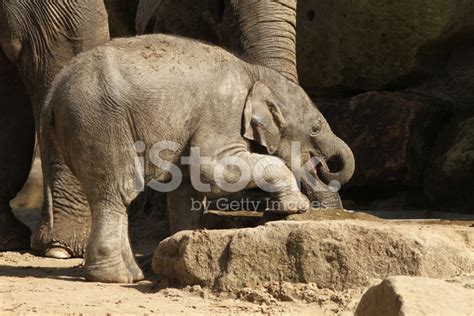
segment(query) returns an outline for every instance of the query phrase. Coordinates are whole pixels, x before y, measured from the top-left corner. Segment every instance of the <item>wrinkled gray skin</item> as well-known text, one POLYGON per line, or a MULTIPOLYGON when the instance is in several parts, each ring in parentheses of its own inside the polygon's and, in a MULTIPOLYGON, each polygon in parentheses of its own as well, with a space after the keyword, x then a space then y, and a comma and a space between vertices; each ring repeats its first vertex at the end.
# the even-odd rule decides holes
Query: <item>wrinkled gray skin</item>
MULTIPOLYGON (((93 0, 68 1, 64 0, 51 1, 3 0, 0 3, 0 43, 3 51, 10 61, 16 63, 21 78, 31 101, 36 126, 40 125, 39 114, 43 105, 44 98, 55 76, 76 54, 110 41, 106 12, 103 1, 93 0)), ((58 180, 52 186, 53 206, 53 213, 42 213, 42 222, 32 237, 31 246, 37 253, 57 257, 81 256, 84 249, 83 242, 88 237, 90 218, 90 212, 77 180, 65 165, 58 163, 54 166, 58 180)), ((18 106, 12 102, 12 110, 2 109, 7 112, 9 125, 2 124, 2 137, 7 139, 1 141, 0 165, 9 168, 10 172, 1 172, 2 176, 0 184, 0 219, 6 219, 6 223, 0 222, 0 250, 6 250, 1 244, 4 239, 9 249, 22 248, 29 243, 29 232, 13 217, 8 203, 21 188, 30 170, 34 143, 34 128, 31 110, 27 105, 18 106), (19 134, 11 131, 17 128, 26 128, 25 133, 12 145, 11 139, 16 140, 19 134)), ((43 140, 39 137, 40 145, 43 140)))
MULTIPOLYGON (((333 134, 325 119, 300 87, 271 69, 246 63, 222 49, 192 40, 165 35, 154 35, 116 40, 77 57, 55 80, 42 115, 41 133, 48 142, 42 145, 42 160, 50 162, 44 165, 46 204, 51 202, 51 185, 56 179, 55 169, 48 168, 62 159, 78 178, 83 187, 92 211, 92 227, 85 257, 86 280, 92 281, 125 283, 141 280, 144 276, 135 262, 129 243, 126 211, 129 204, 137 195, 136 180, 141 172, 134 169, 137 156, 134 145, 138 140, 146 144, 144 169, 144 179, 146 183, 152 180, 167 182, 171 180, 170 173, 156 166, 148 158, 153 145, 163 141, 171 141, 182 145, 175 149, 153 154, 154 162, 158 157, 177 164, 190 147, 199 147, 202 156, 211 157, 211 164, 202 164, 199 170, 202 182, 211 184, 211 192, 206 193, 207 197, 214 198, 229 194, 218 186, 213 176, 217 161, 224 157, 237 156, 248 163, 255 177, 261 176, 269 183, 268 188, 274 189, 273 198, 282 203, 282 208, 276 210, 294 213, 309 209, 309 200, 299 191, 294 174, 289 169, 291 141, 302 142, 302 164, 317 156, 329 158, 338 156, 341 168, 331 175, 323 165, 319 171, 344 183, 350 179, 354 170, 354 159, 348 146, 333 134), (269 154, 279 157, 288 165, 255 167, 261 158, 279 159, 269 154), (253 152, 254 145, 262 149, 261 153, 253 152)), ((226 168, 222 176, 226 182, 235 182, 241 173, 234 168, 226 168)), ((253 177, 246 189, 256 187, 253 177)))
MULTIPOLYGON (((237 53, 250 63, 261 65, 277 71, 293 82, 298 83, 298 78, 296 64, 296 16, 297 0, 205 0, 197 2, 193 0, 182 0, 177 2, 172 0, 140 0, 137 13, 136 26, 138 34, 143 34, 148 32, 177 34, 213 42, 229 49, 237 53)), ((200 228, 201 213, 197 212, 189 213, 192 199, 203 199, 201 195, 192 188, 185 180, 182 186, 167 195, 167 203, 170 215, 171 232, 176 232, 180 230, 200 228), (185 212, 186 216, 180 215, 185 212)), ((313 201, 319 202, 321 207, 336 208, 343 208, 341 200, 338 193, 333 193, 326 187, 315 190, 307 183, 303 181, 302 186, 303 192, 313 201)), ((242 196, 247 196, 243 191, 242 196)))

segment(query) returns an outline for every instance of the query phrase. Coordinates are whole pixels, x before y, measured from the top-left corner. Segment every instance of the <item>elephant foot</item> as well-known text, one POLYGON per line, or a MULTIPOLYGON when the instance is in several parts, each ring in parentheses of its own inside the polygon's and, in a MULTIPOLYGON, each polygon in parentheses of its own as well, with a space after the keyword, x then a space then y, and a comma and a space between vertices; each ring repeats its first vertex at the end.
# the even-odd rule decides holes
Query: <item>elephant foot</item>
POLYGON ((133 282, 137 282, 141 281, 145 279, 145 277, 142 271, 138 266, 136 263, 128 267, 128 269, 132 276, 133 282))
POLYGON ((279 194, 276 201, 271 201, 270 207, 267 211, 274 213, 287 215, 296 214, 300 214, 304 213, 309 210, 311 206, 310 202, 306 196, 300 192, 293 192, 291 193, 283 194, 279 194))
POLYGON ((142 281, 145 278, 143 273, 141 269, 136 262, 132 252, 131 253, 131 249, 125 249, 122 254, 122 258, 125 265, 128 269, 132 276, 134 282, 142 281))
POLYGON ((45 257, 53 258, 58 259, 68 259, 72 257, 70 250, 62 247, 60 246, 54 246, 50 248, 45 252, 45 257))
POLYGON ((30 248, 30 238, 31 232, 29 228, 16 218, 10 210, 6 211, 0 213, 0 251, 24 250, 30 248))
POLYGON ((83 257, 86 247, 90 224, 90 218, 84 219, 64 221, 54 220, 54 225, 52 226, 44 222, 33 234, 31 240, 31 248, 36 255, 60 259, 79 258, 83 257))
POLYGON ((86 241, 73 233, 69 234, 58 234, 47 225, 43 224, 33 233, 31 240, 31 247, 34 253, 39 256, 61 259, 78 258, 83 257, 86 241))
POLYGON ((86 273, 85 277, 86 281, 90 282, 111 283, 121 283, 125 284, 134 282, 134 277, 123 261, 113 265, 88 267, 86 266, 86 273))

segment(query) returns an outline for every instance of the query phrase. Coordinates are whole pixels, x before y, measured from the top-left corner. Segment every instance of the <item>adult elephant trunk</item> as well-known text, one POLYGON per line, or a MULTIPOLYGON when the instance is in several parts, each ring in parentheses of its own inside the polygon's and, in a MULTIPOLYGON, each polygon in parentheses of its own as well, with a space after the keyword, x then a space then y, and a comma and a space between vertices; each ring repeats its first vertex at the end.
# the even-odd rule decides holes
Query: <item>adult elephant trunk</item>
POLYGON ((242 52, 250 62, 268 67, 277 71, 293 82, 298 82, 296 63, 296 14, 297 0, 229 0, 228 6, 225 11, 225 19, 230 16, 237 20, 233 24, 239 26, 237 31, 241 36, 236 38, 240 41, 231 46, 239 45, 242 52))

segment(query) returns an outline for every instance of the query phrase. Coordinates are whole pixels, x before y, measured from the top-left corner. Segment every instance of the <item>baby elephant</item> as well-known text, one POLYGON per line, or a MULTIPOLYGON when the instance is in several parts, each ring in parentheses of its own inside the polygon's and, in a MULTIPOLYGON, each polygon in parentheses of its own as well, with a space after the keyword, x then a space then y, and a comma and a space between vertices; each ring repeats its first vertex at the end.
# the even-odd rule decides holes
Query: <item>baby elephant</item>
POLYGON ((275 210, 290 213, 303 212, 311 206, 308 200, 300 191, 296 177, 307 167, 327 183, 333 179, 345 184, 354 172, 354 158, 348 146, 333 134, 325 119, 302 89, 274 71, 244 62, 223 49, 192 40, 166 35, 152 35, 128 39, 119 39, 78 56, 58 75, 49 94, 41 117, 42 159, 53 163, 44 163, 46 211, 51 212, 51 188, 56 178, 55 166, 65 162, 80 181, 92 210, 92 226, 85 257, 86 279, 90 281, 126 283, 141 280, 144 276, 134 260, 128 236, 127 207, 139 192, 140 184, 149 183, 172 187, 179 170, 189 170, 192 181, 207 190, 205 196, 214 198, 226 195, 232 191, 228 188, 240 184, 242 189, 254 188, 258 185, 271 192, 275 202, 279 202, 275 210), (334 161, 337 170, 330 170, 325 163, 316 164, 313 157, 334 161), (299 142, 297 162, 290 163, 295 140, 299 142), (183 164, 182 157, 191 153, 187 169, 176 167, 183 164), (198 161, 195 148, 199 149, 203 161, 198 161), (227 159, 230 163, 224 168, 222 162, 227 159))

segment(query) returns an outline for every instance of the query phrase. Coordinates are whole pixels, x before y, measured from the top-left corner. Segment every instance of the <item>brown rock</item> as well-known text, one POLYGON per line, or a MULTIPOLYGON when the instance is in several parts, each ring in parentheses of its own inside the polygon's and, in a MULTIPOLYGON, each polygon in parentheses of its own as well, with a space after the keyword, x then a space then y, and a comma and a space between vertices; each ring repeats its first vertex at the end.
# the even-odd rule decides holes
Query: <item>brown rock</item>
POLYGON ((159 274, 160 278, 175 286, 198 285, 221 289, 230 289, 254 286, 273 281, 282 282, 305 283, 315 282, 319 287, 341 290, 365 286, 371 278, 382 278, 392 275, 402 275, 440 277, 448 277, 474 271, 474 236, 471 228, 459 226, 439 226, 351 220, 339 221, 292 221, 272 222, 256 228, 224 230, 183 231, 161 242, 155 252, 152 265, 153 271, 159 274))
POLYGON ((268 222, 281 220, 298 221, 310 221, 333 220, 358 219, 373 221, 380 221, 380 218, 362 212, 358 212, 335 209, 313 209, 301 214, 285 215, 272 212, 238 211, 209 211, 203 214, 202 227, 206 229, 229 229, 255 227, 262 225, 268 222))
POLYGON ((456 0, 451 1, 439 0, 424 1, 418 0, 406 0, 377 2, 356 0, 336 0, 332 1, 307 0, 298 2, 297 41, 297 50, 300 80, 304 87, 318 95, 332 95, 346 92, 379 90, 389 86, 406 87, 424 77, 444 72, 446 60, 452 49, 462 43, 472 42, 474 3, 470 1, 456 0))
POLYGON ((368 92, 352 98, 338 101, 321 101, 316 103, 327 119, 335 134, 348 143, 354 154, 356 161, 356 170, 351 182, 345 186, 380 186, 385 184, 421 187, 423 170, 428 159, 432 144, 440 127, 449 117, 450 104, 443 100, 410 94, 391 92, 368 92))
POLYGON ((386 279, 380 284, 369 289, 363 296, 356 310, 356 315, 372 316, 381 315, 391 316, 416 315, 474 315, 474 290, 440 280, 418 277, 397 276, 386 279))

